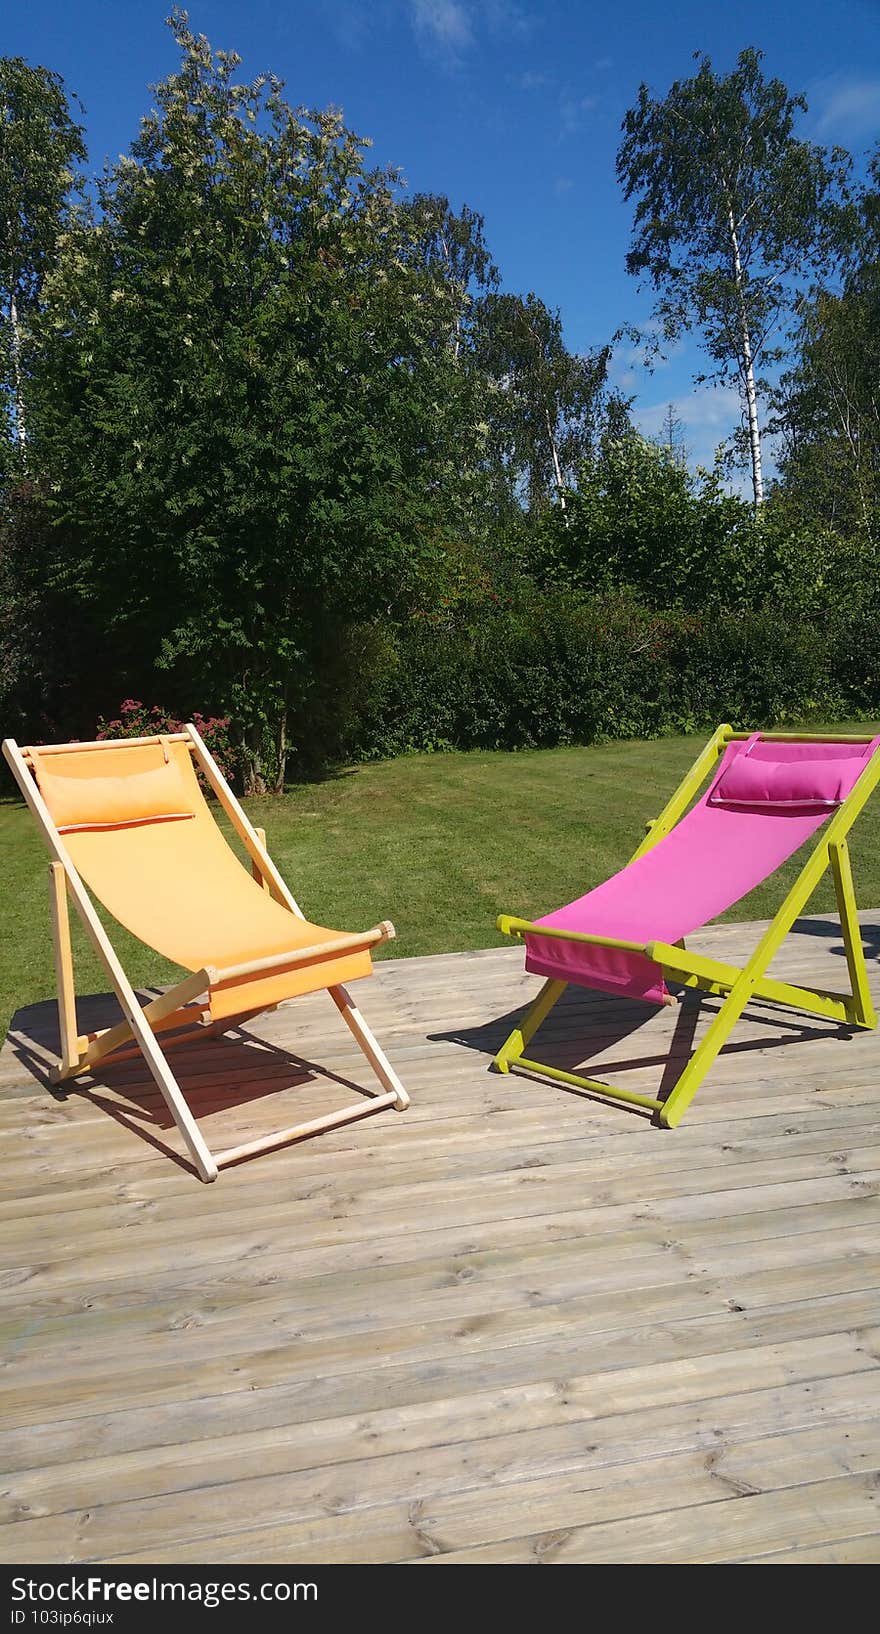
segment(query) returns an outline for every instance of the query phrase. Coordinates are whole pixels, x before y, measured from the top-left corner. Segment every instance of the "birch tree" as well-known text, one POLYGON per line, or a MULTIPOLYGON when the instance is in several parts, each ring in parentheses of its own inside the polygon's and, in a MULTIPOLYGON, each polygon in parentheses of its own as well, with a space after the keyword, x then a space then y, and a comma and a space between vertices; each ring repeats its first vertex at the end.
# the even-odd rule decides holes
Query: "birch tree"
POLYGON ((869 165, 867 181, 860 192, 850 234, 845 235, 840 246, 848 267, 839 289, 822 289, 802 305, 792 368, 782 376, 776 399, 777 417, 775 425, 781 436, 781 487, 787 503, 806 517, 822 517, 834 526, 856 533, 875 544, 880 536, 880 148, 869 165))
POLYGON ((29 321, 38 303, 45 275, 53 262, 64 226, 78 163, 86 157, 82 130, 72 117, 70 103, 60 76, 43 67, 32 67, 19 57, 0 58, 0 360, 0 388, 5 398, 7 432, 23 454, 27 436, 25 345, 29 321))
POLYGON ((582 356, 568 351, 563 340, 561 318, 532 293, 525 296, 490 293, 478 303, 475 325, 475 356, 488 381, 491 454, 496 466, 514 491, 522 492, 533 515, 555 500, 565 518, 568 489, 574 485, 579 467, 591 451, 601 393, 605 383, 610 347, 582 356))
POLYGON ((727 76, 716 75, 708 58, 697 55, 698 70, 692 78, 675 82, 664 98, 655 99, 644 83, 623 122, 616 169, 627 201, 635 200, 633 236, 626 262, 629 273, 646 279, 657 293, 656 317, 659 344, 673 342, 692 328, 700 331, 714 369, 697 379, 735 380, 740 390, 755 506, 762 505, 765 489, 762 454, 764 371, 781 359, 784 327, 801 293, 828 268, 839 239, 839 217, 845 201, 849 161, 842 149, 824 149, 794 134, 798 116, 807 111, 804 96, 791 94, 781 80, 764 78, 761 52, 747 48, 727 76))
POLYGON ((402 205, 402 214, 408 218, 413 236, 413 256, 439 268, 443 277, 458 299, 450 340, 455 362, 459 362, 473 316, 475 300, 483 293, 498 288, 499 272, 492 259, 485 240, 483 216, 465 204, 457 214, 445 195, 417 194, 402 205))

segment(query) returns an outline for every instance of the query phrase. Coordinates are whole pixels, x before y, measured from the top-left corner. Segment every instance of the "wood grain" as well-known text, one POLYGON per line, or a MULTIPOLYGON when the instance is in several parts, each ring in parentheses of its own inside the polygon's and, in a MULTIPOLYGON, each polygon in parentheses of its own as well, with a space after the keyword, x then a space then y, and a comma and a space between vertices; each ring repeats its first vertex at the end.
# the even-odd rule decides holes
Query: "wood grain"
MULTIPOLYGON (((119 1063, 58 1098, 43 1075, 59 1048, 57 1007, 50 999, 17 1015, 0 1058, 0 1127, 6 1160, 0 1172, 0 1558, 7 1561, 330 1562, 863 1562, 880 1560, 880 1037, 753 1005, 679 1130, 667 1133, 627 1110, 487 1066, 535 986, 515 949, 382 963, 371 984, 370 1018, 414 1097, 405 1118, 348 1126, 226 1173, 222 1188, 203 1188, 167 1154, 176 1135, 161 1097, 138 1061, 119 1063)), ((244 1145, 345 1098, 363 1060, 324 993, 177 1053, 182 1088, 212 1142, 244 1145)), ((715 1002, 659 1013, 585 993, 565 996, 541 1036, 546 1059, 614 1074, 615 1081, 655 1094, 670 1047, 679 1062, 706 1029, 715 1002)), ((792 981, 844 986, 847 954, 833 921, 813 918, 792 938, 777 974, 792 981)), ((725 924, 704 934, 707 955, 741 962, 763 927, 725 924)), ((91 1030, 119 1019, 110 997, 80 1000, 81 1025, 91 1030)), ((871 988, 877 1001, 880 915, 863 915, 871 988)))

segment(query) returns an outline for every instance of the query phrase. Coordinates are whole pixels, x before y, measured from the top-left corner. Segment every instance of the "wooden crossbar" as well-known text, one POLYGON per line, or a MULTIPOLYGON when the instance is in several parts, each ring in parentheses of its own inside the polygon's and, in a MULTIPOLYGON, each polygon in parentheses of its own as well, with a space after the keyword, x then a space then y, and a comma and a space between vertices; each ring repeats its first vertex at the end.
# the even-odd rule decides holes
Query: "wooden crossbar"
POLYGON ((88 741, 75 741, 65 744, 31 745, 19 749, 20 756, 30 765, 35 755, 42 759, 48 756, 93 751, 127 749, 169 743, 183 742, 193 747, 188 732, 178 732, 151 736, 137 737, 122 739, 107 739, 88 741))
MULTIPOLYGON (((83 1046, 78 1051, 75 1063, 66 1069, 58 1068, 52 1073, 53 1081, 59 1082, 89 1070, 133 1038, 132 1026, 126 1019, 110 1028, 103 1029, 92 1037, 76 1041, 83 1046)), ((187 978, 141 1008, 141 1015, 154 1031, 160 1022, 170 1023, 195 999, 207 992, 209 975, 205 969, 187 978)))
POLYGON ((387 1092, 379 1095, 370 1095, 363 1101, 263 1137, 234 1146, 215 1154, 215 1160, 220 1169, 262 1152, 301 1140, 371 1115, 395 1104, 396 1096, 394 1092, 387 1092))
POLYGON ((395 937, 395 930, 391 921, 384 921, 379 925, 363 933, 354 933, 289 951, 215 969, 210 977, 212 985, 256 974, 279 970, 322 958, 332 958, 345 953, 368 948, 395 937))

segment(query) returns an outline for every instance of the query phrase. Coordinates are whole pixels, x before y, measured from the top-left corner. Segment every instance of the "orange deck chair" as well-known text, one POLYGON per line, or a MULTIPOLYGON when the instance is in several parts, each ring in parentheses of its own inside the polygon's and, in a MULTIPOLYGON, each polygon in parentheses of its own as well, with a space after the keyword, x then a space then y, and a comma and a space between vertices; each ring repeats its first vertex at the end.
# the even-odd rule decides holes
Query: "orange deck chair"
POLYGON ((357 935, 326 929, 307 921, 267 853, 264 834, 250 823, 194 726, 160 737, 21 747, 6 739, 2 748, 49 851, 61 1055, 52 1076, 57 1083, 89 1070, 135 1041, 164 1099, 203 1181, 213 1181, 222 1166, 390 1107, 402 1110, 410 1103, 404 1089, 343 984, 371 973, 371 947, 395 935, 389 921, 357 935), (351 1106, 212 1155, 157 1040, 165 1032, 168 1044, 193 1036, 193 1027, 222 1031, 297 995, 327 989, 383 1088, 351 1106), (83 1037, 78 1032, 68 914, 70 896, 109 975, 125 1019, 116 1026, 83 1037), (129 932, 192 974, 142 1008, 88 892, 129 932), (199 786, 195 768, 199 767, 251 858, 252 872, 240 863, 216 823, 199 786))

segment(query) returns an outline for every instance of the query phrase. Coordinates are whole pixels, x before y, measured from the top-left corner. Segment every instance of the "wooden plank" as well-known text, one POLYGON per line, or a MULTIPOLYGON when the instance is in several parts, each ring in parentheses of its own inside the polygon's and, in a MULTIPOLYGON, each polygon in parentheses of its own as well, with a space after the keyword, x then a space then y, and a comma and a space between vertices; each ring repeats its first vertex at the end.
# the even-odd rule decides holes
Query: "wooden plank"
MULTIPOLYGON (((857 1454, 840 1460, 840 1426, 834 1423, 754 1440, 731 1440, 713 1448, 606 1466, 571 1469, 547 1477, 479 1487, 409 1502, 361 1506, 297 1520, 283 1518, 264 1526, 252 1526, 242 1519, 237 1530, 224 1533, 218 1543, 224 1561, 253 1562, 394 1563, 466 1548, 476 1532, 486 1543, 501 1544, 528 1531, 545 1537, 593 1524, 666 1513, 754 1491, 783 1491, 792 1479, 825 1480, 880 1468, 880 1427, 874 1419, 848 1425, 846 1433, 857 1454)), ((206 1553, 206 1541, 170 1543, 165 1557, 176 1562, 200 1562, 206 1553)), ((849 1540, 874 1552, 851 1558, 877 1559, 878 1538, 849 1540)), ((129 1555, 112 1558, 138 1563, 151 1557, 136 1547, 129 1555)))
MULTIPOLYGON (((488 1059, 535 988, 514 949, 381 964, 371 985, 371 1016, 414 1097, 410 1112, 387 1128, 351 1127, 226 1175, 223 1188, 205 1189, 124 1125, 140 1123, 154 1142, 167 1139, 169 1115, 138 1061, 116 1065, 87 1092, 56 1103, 26 1064, 56 1054, 57 1022, 48 1005, 26 1014, 0 1057, 0 1127, 8 1160, 0 1177, 1 1464, 0 1553, 7 1560, 227 1560, 598 1559, 673 1558, 759 1560, 870 1558, 880 1532, 864 1483, 876 1480, 880 1415, 880 1155, 876 1119, 880 1034, 844 1040, 829 1025, 752 1006, 681 1130, 665 1136, 638 1117, 540 1083, 488 1073, 488 1059)), ((210 1137, 245 1144, 277 1129, 282 1101, 296 1119, 318 1116, 349 1099, 363 1060, 320 994, 175 1056, 184 1095, 210 1137)), ((600 1063, 622 1084, 658 1083, 674 1020, 588 994, 559 1004, 541 1041, 561 1064, 600 1063)), ((845 959, 839 933, 795 936, 780 978, 838 987, 845 959)), ((704 938, 710 956, 740 963, 761 927, 722 925, 704 938)), ((113 1026, 113 1004, 82 999, 84 1025, 113 1026)), ((702 1037, 714 1011, 703 1005, 693 1037, 702 1037)))
MULTIPOLYGON (((18 1243, 8 1265, 13 1284, 26 1281, 32 1300, 89 1280, 106 1284, 121 1278, 141 1285, 171 1277, 178 1286, 196 1285, 201 1274, 206 1286, 231 1261, 237 1264, 258 1257, 267 1275, 289 1254, 290 1227, 283 1215, 274 1222, 243 1223, 239 1231, 206 1233, 192 1242, 185 1267, 170 1266, 165 1241, 151 1241, 148 1230, 130 1229, 115 1246, 102 1237, 97 1248, 72 1255, 64 1243, 55 1250, 42 1242, 24 1256, 18 1243)), ((501 1222, 535 1220, 576 1208, 584 1190, 580 1169, 561 1178, 528 1168, 510 1177, 483 1176, 481 1181, 424 1187, 423 1207, 433 1216, 433 1230, 454 1224, 475 1229, 501 1222)), ((343 1217, 333 1188, 299 1200, 296 1211, 300 1234, 308 1228, 313 1247, 324 1248, 369 1234, 380 1254, 382 1240, 416 1204, 417 1187, 390 1187, 348 1196, 343 1217)), ((606 1181, 602 1192, 606 1204, 639 1206, 639 1217, 627 1230, 616 1229, 613 1214, 600 1241, 590 1246, 590 1267, 614 1266, 616 1256, 644 1244, 650 1252, 666 1240, 659 1216, 652 1221, 652 1204, 670 1195, 678 1199, 705 1194, 707 1178, 721 1191, 737 1189, 723 1172, 712 1169, 677 1177, 671 1192, 656 1179, 644 1203, 639 1188, 626 1178, 606 1181)), ((867 1167, 860 1172, 823 1154, 786 1163, 783 1178, 790 1183, 820 1178, 835 1172, 850 1178, 850 1194, 860 1196, 871 1214, 871 1194, 876 1195, 880 1148, 869 1147, 861 1155, 867 1167)), ((432 1255, 431 1231, 425 1244, 425 1271, 400 1269, 390 1254, 383 1254, 376 1282, 390 1297, 391 1285, 442 1271, 440 1243, 432 1255)), ((560 1242, 550 1229, 550 1247, 539 1246, 540 1270, 571 1253, 583 1259, 583 1244, 563 1229, 560 1242)), ((773 1186, 778 1164, 752 1165, 756 1185, 773 1186)), ((698 1250, 705 1237, 699 1229, 690 1242, 684 1229, 680 1248, 698 1250)), ((304 1248, 298 1262, 300 1279, 310 1275, 304 1248)), ((767 1252, 787 1252, 786 1245, 772 1244, 767 1252)), ((503 1274, 503 1261, 486 1260, 503 1274)), ((471 1256, 471 1270, 477 1270, 482 1260, 471 1256)))
MULTIPOLYGON (((541 1279, 544 1303, 550 1305, 557 1281, 568 1290, 571 1264, 577 1269, 591 1215, 553 1218, 547 1231, 542 1221, 500 1222, 485 1231, 478 1257, 464 1232, 414 1234, 402 1248, 385 1251, 379 1242, 347 1243, 310 1253, 298 1276, 296 1267, 263 1262, 244 1299, 238 1278, 230 1288, 225 1271, 208 1282, 204 1275, 191 1279, 192 1310, 209 1309, 199 1322, 225 1320, 225 1344, 234 1345, 238 1326, 245 1344, 258 1344, 259 1337, 248 1330, 256 1315, 269 1322, 289 1289, 298 1291, 298 1305, 309 1293, 309 1281, 316 1279, 319 1294, 331 1304, 337 1289, 353 1293, 355 1273, 370 1279, 376 1269, 398 1267, 410 1294, 418 1289, 420 1253, 434 1247, 426 1271, 428 1288, 445 1281, 450 1289, 485 1279, 487 1269, 496 1285, 503 1278, 513 1301, 521 1288, 541 1279)), ((752 1213, 745 1209, 713 1217, 708 1199, 698 1199, 699 1211, 692 1221, 676 1225, 674 1218, 647 1216, 642 1223, 616 1235, 612 1256, 640 1254, 644 1262, 635 1286, 648 1280, 667 1286, 696 1254, 770 1242, 768 1261, 756 1246, 750 1250, 756 1268, 770 1268, 777 1258, 776 1241, 821 1232, 833 1259, 868 1248, 862 1256, 870 1277, 872 1263, 870 1227, 878 1222, 877 1176, 863 1190, 858 1176, 817 1182, 801 1206, 752 1213)), ((75 1296, 30 1303, 21 1319, 16 1308, 29 1279, 14 1275, 0 1326, 8 1352, 7 1377, 26 1367, 43 1371, 50 1363, 54 1345, 63 1357, 62 1372, 73 1363, 83 1318, 75 1296), (52 1337, 53 1310, 57 1308, 57 1338, 52 1337)), ((169 1308, 179 1307, 186 1292, 179 1279, 161 1281, 151 1290, 135 1281, 89 1304, 86 1334, 93 1334, 103 1311, 122 1336, 136 1323, 144 1338, 151 1324, 162 1332, 169 1308)), ((394 1303, 378 1314, 379 1327, 386 1328, 396 1313, 394 1303)), ((113 1351, 104 1345, 100 1355, 105 1361, 113 1351)), ((83 1349, 87 1357, 92 1347, 86 1336, 83 1349)), ((398 1279, 386 1283, 390 1294, 398 1279)))
MULTIPOLYGON (((316 1515, 333 1515, 395 1501, 423 1505, 426 1499, 534 1479, 652 1459, 696 1448, 707 1454, 724 1445, 828 1425, 837 1427, 841 1443, 852 1426, 878 1414, 880 1378, 873 1372, 760 1391, 750 1391, 657 1411, 653 1406, 590 1421, 588 1434, 582 1421, 511 1431, 500 1425, 496 1434, 456 1440, 410 1452, 360 1458, 354 1446, 351 1459, 279 1473, 251 1467, 238 1471, 233 1481, 217 1482, 197 1468, 193 1453, 181 1455, 179 1469, 189 1468, 189 1488, 123 1502, 91 1483, 83 1505, 51 1514, 25 1514, 0 1528, 0 1560, 98 1559, 153 1547, 155 1560, 182 1543, 202 1540, 203 1551, 222 1559, 224 1535, 239 1531, 243 1512, 253 1527, 316 1515)), ((85 1481, 89 1467, 79 1466, 85 1481)))
MULTIPOLYGON (((78 1310, 85 1286, 93 1308, 142 1304, 147 1284, 158 1298, 176 1289, 183 1297, 206 1299, 221 1293, 250 1296, 256 1282, 282 1291, 293 1282, 298 1291, 298 1307, 317 1329, 339 1320, 380 1327, 400 1316, 419 1320, 445 1307, 465 1313, 507 1305, 539 1291, 547 1299, 585 1291, 619 1291, 700 1275, 736 1279, 752 1269, 818 1271, 823 1262, 848 1254, 853 1273, 860 1261, 869 1275, 877 1260, 877 1228, 870 1223, 835 1240, 835 1232, 798 1232, 788 1240, 771 1237, 746 1255, 738 1243, 701 1244, 698 1253, 679 1246, 662 1228, 636 1250, 622 1255, 624 1244, 602 1242, 592 1245, 588 1260, 577 1238, 555 1242, 552 1227, 524 1246, 515 1240, 482 1250, 479 1237, 463 1241, 460 1253, 402 1263, 370 1264, 364 1268, 337 1267, 338 1281, 330 1286, 326 1267, 313 1262, 314 1277, 304 1282, 287 1250, 267 1258, 259 1234, 240 1242, 241 1254, 233 1263, 156 1266, 148 1279, 138 1275, 137 1253, 130 1254, 126 1268, 96 1256, 86 1260, 81 1281, 74 1265, 41 1278, 39 1265, 21 1265, 7 1270, 7 1299, 14 1304, 24 1296, 33 1318, 78 1310)), ((312 1227, 313 1242, 325 1248, 346 1240, 351 1230, 330 1212, 327 1219, 312 1227)))
MULTIPOLYGON (((844 1143, 837 1128, 771 1140, 757 1150, 730 1147, 719 1155, 725 1181, 695 1192, 688 1183, 688 1167, 664 1169, 653 1161, 611 1163, 597 1151, 593 1186, 587 1206, 569 1210, 571 1233, 631 1219, 631 1201, 618 1195, 622 1182, 639 1179, 639 1218, 648 1213, 666 1218, 718 1215, 817 1200, 810 1187, 830 1175, 841 1178, 861 1176, 860 1193, 867 1191, 875 1130, 860 1124, 844 1143), (757 1157, 762 1161, 760 1171, 752 1167, 757 1157), (779 1172, 771 1175, 774 1156, 779 1172), (863 1150, 851 1150, 861 1139, 863 1150)), ((0 1266, 17 1262, 21 1244, 33 1243, 35 1219, 41 1219, 40 1239, 46 1255, 74 1258, 103 1246, 116 1250, 147 1236, 152 1246, 191 1239, 192 1229, 191 1193, 185 1192, 171 1199, 158 1220, 142 1198, 97 1205, 85 1218, 80 1210, 60 1210, 44 1221, 42 1210, 23 1212, 4 1221, 0 1266)), ((462 1150, 442 1142, 433 1155, 428 1141, 423 1168, 424 1184, 445 1176, 456 1179, 537 1170, 546 1174, 567 1173, 555 1166, 591 1156, 588 1136, 544 1144, 499 1140, 497 1154, 469 1140, 462 1150)), ((306 1158, 301 1170, 295 1165, 282 1197, 265 1195, 265 1188, 236 1188, 226 1209, 210 1208, 218 1238, 285 1223, 293 1200, 309 1202, 320 1176, 324 1195, 333 1195, 326 1154, 322 1163, 306 1158)), ((417 1185, 420 1167, 418 1142, 410 1141, 394 1148, 394 1161, 372 1177, 376 1196, 384 1195, 385 1186, 417 1185)), ((348 1184, 355 1180, 359 1154, 351 1147, 335 1155, 333 1182, 343 1173, 348 1184)), ((564 1235, 564 1198, 553 1197, 548 1212, 560 1218, 560 1235, 564 1235)), ((411 1245, 404 1240, 396 1250, 409 1257, 411 1245)), ((416 1235, 423 1240, 428 1219, 416 1235)), ((691 1168, 699 1161, 695 1151, 691 1168)))
POLYGON ((741 1563, 756 1564, 785 1564, 794 1565, 817 1564, 877 1564, 880 1560, 880 1539, 873 1527, 867 1534, 852 1538, 836 1539, 822 1545, 803 1548, 797 1545, 783 1551, 757 1556, 746 1557, 741 1563))
MULTIPOLYGON (((104 1452, 124 1453, 191 1440, 196 1432, 221 1438, 233 1422, 240 1430, 263 1431, 349 1412, 371 1412, 393 1398, 398 1406, 428 1401, 444 1391, 448 1397, 466 1396, 477 1387, 538 1383, 567 1376, 589 1358, 594 1370, 666 1365, 718 1354, 721 1345, 730 1354, 786 1341, 816 1339, 870 1325, 877 1312, 877 1290, 873 1289, 742 1313, 724 1309, 695 1317, 696 1300, 689 1307, 667 1300, 663 1329, 637 1309, 629 1312, 630 1327, 592 1325, 583 1301, 573 1312, 561 1307, 552 1326, 536 1319, 475 1325, 467 1336, 445 1330, 422 1336, 406 1328, 391 1334, 377 1370, 375 1344, 357 1334, 320 1347, 322 1378, 315 1380, 315 1345, 293 1341, 250 1354, 232 1353, 225 1371, 210 1359, 194 1411, 180 1382, 201 1358, 185 1348, 191 1330, 181 1333, 178 1354, 154 1358, 151 1406, 143 1407, 144 1380, 151 1357, 146 1354, 141 1375, 131 1369, 126 1409, 105 1409, 114 1380, 121 1391, 125 1381, 123 1368, 95 1386, 78 1417, 75 1400, 60 1397, 60 1378, 38 1431, 40 1468, 91 1456, 97 1442, 104 1452), (172 1384, 157 1401, 156 1386, 172 1384)), ((5 1469, 30 1468, 36 1440, 31 1426, 0 1431, 0 1454, 5 1469)))
MULTIPOLYGON (((689 1249, 792 1237, 804 1232, 849 1230, 877 1219, 878 1177, 844 1174, 789 1186, 758 1188, 754 1192, 721 1194, 718 1204, 709 1197, 688 1198, 644 1209, 625 1233, 618 1229, 614 1240, 627 1252, 661 1242, 669 1256, 674 1248, 681 1255, 689 1249)), ((425 1257, 441 1267, 453 1259, 463 1281, 474 1247, 466 1230, 448 1226, 445 1231, 412 1232, 389 1247, 372 1239, 345 1241, 304 1251, 299 1277, 293 1272, 297 1288, 310 1278, 379 1267, 412 1265, 425 1257)), ((512 1249, 525 1257, 547 1245, 579 1244, 603 1225, 625 1227, 629 1218, 626 1209, 586 1211, 489 1223, 481 1234, 481 1251, 512 1249)), ((45 1321, 38 1323, 34 1305, 20 1323, 15 1312, 28 1278, 13 1270, 10 1290, 3 1296, 0 1330, 19 1358, 29 1353, 28 1334, 44 1358, 50 1341, 45 1321)), ((248 1323, 251 1304, 288 1279, 281 1269, 264 1263, 241 1318, 248 1323)), ((149 1312, 169 1298, 164 1283, 154 1289, 141 1282, 138 1309, 149 1312)), ((212 1287, 212 1311, 228 1305, 221 1278, 212 1287)), ((75 1306, 63 1326, 62 1347, 66 1352, 74 1341, 71 1322, 76 1316, 75 1306)), ((102 1308, 117 1309, 128 1306, 125 1287, 110 1290, 119 1296, 102 1308)), ((89 1310, 89 1323, 94 1327, 101 1304, 89 1310)), ((170 1295, 184 1291, 176 1281, 170 1295)), ((661 1280, 666 1281, 671 1269, 668 1262, 661 1280)), ((563 1266, 568 1262, 561 1257, 552 1263, 563 1266)), ((839 1253, 848 1243, 841 1237, 839 1253)))
POLYGON ((665 1323, 662 1342, 655 1342, 657 1357, 707 1350, 725 1343, 736 1349, 771 1337, 833 1331, 836 1322, 869 1323, 876 1312, 880 1281, 876 1267, 849 1267, 844 1275, 840 1261, 816 1270, 814 1297, 790 1297, 784 1273, 759 1273, 735 1283, 735 1295, 708 1279, 592 1298, 584 1294, 541 1302, 511 1293, 505 1305, 463 1316, 454 1310, 410 1327, 403 1321, 376 1330, 362 1323, 300 1334, 281 1297, 218 1311, 173 1302, 132 1323, 125 1309, 95 1322, 93 1342, 102 1345, 103 1365, 91 1364, 82 1321, 70 1331, 71 1364, 68 1379, 63 1369, 63 1341, 71 1323, 38 1328, 28 1349, 18 1345, 7 1385, 11 1424, 84 1419, 123 1396, 132 1412, 142 1404, 170 1404, 200 1396, 191 1369, 202 1369, 201 1393, 218 1397, 246 1390, 277 1389, 322 1370, 319 1396, 350 1389, 360 1402, 357 1384, 330 1383, 358 1373, 378 1354, 387 1386, 395 1382, 404 1393, 420 1387, 418 1368, 429 1369, 428 1378, 453 1380, 450 1388, 465 1391, 474 1369, 488 1375, 497 1367, 541 1377, 541 1345, 550 1366, 569 1368, 568 1350, 613 1358, 620 1346, 631 1360, 651 1345, 658 1321, 665 1323), (248 1325, 257 1337, 248 1348, 248 1325), (506 1353, 522 1347, 522 1355, 510 1358, 506 1353))
POLYGON ((761 1550, 769 1554, 783 1545, 802 1543, 823 1544, 860 1527, 867 1531, 877 1526, 877 1479, 871 1474, 845 1477, 790 1488, 782 1492, 750 1493, 688 1509, 641 1516, 635 1526, 629 1519, 518 1539, 430 1556, 424 1563, 443 1564, 527 1563, 712 1564, 741 1560, 747 1551, 761 1550))

